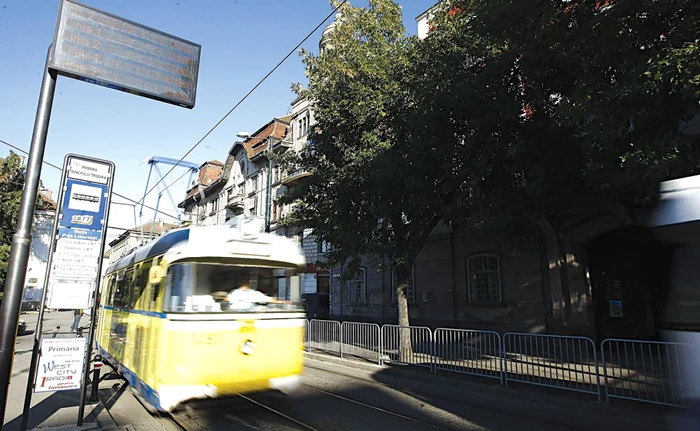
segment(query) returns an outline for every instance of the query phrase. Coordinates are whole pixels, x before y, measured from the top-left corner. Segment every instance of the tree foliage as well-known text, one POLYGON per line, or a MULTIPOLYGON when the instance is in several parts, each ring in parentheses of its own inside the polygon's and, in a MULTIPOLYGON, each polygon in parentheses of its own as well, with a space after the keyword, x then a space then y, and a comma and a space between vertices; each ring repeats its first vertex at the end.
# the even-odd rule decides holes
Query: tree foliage
POLYGON ((536 232, 532 218, 554 218, 559 213, 606 202, 647 203, 654 197, 659 180, 694 173, 698 168, 697 138, 683 132, 699 112, 700 64, 698 60, 698 2, 691 0, 536 0, 525 2, 510 0, 444 0, 434 9, 429 36, 422 40, 405 35, 399 7, 390 0, 372 0, 367 8, 344 7, 321 54, 302 53, 310 85, 300 95, 314 101, 318 128, 311 134, 309 144, 299 155, 287 155, 287 161, 314 174, 284 197, 287 202, 298 202, 289 221, 309 225, 323 239, 337 246, 331 254, 331 263, 349 263, 351 275, 361 255, 368 253, 388 256, 399 275, 399 323, 406 324, 405 289, 408 272, 431 230, 440 219, 461 229, 493 229, 512 240, 536 232))
POLYGON ((289 221, 310 226, 322 238, 334 246, 329 254, 330 264, 348 264, 346 275, 355 274, 363 255, 386 256, 397 277, 400 324, 408 325, 408 315, 405 291, 412 264, 430 232, 434 228, 449 197, 442 189, 446 179, 450 174, 430 152, 430 143, 413 141, 405 124, 411 121, 411 97, 405 77, 414 56, 414 42, 405 33, 400 8, 389 0, 371 1, 367 8, 343 7, 323 51, 318 55, 302 53, 310 85, 301 94, 314 102, 314 111, 318 125, 309 138, 309 145, 291 162, 313 174, 305 183, 289 192, 285 198, 287 202, 298 201, 289 221))
POLYGON ((691 0, 593 1, 573 0, 567 1, 457 0, 443 2, 435 14, 432 34, 421 44, 422 54, 415 68, 426 73, 425 85, 420 86, 420 104, 440 127, 449 129, 464 145, 459 146, 457 166, 463 189, 454 208, 458 208, 467 224, 489 223, 495 226, 511 224, 519 229, 527 219, 612 200, 634 203, 645 202, 654 196, 659 180, 694 172, 698 166, 693 141, 678 130, 699 112, 698 3, 691 0))
POLYGON ((9 156, 0 159, 0 286, 4 286, 5 278, 9 257, 12 236, 16 230, 24 182, 22 167, 22 158, 18 155, 11 152, 9 156))
MULTIPOLYGON (((8 264, 12 239, 17 227, 24 184, 23 160, 20 156, 12 152, 5 158, 0 158, 0 288, 4 289, 5 280, 8 264)), ((36 209, 44 209, 50 207, 51 203, 46 201, 41 195, 37 195, 36 209)))

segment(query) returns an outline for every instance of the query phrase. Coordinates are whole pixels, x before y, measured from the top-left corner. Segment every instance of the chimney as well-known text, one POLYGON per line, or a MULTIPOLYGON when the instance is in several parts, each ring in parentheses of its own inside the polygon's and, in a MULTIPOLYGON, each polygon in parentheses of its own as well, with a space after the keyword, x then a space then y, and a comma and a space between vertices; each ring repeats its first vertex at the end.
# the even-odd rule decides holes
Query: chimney
POLYGON ((208 161, 204 163, 200 166, 199 173, 199 184, 206 187, 214 182, 219 176, 223 169, 223 163, 215 160, 213 161, 208 161))

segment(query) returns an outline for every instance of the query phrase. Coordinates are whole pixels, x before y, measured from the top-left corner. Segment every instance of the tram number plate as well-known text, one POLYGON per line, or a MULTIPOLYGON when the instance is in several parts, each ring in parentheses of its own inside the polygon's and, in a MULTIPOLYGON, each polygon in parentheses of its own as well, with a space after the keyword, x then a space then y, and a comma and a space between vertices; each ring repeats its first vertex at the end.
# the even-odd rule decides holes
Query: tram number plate
POLYGON ((251 333, 255 332, 255 322, 251 320, 247 321, 240 321, 241 325, 240 330, 241 333, 251 333))

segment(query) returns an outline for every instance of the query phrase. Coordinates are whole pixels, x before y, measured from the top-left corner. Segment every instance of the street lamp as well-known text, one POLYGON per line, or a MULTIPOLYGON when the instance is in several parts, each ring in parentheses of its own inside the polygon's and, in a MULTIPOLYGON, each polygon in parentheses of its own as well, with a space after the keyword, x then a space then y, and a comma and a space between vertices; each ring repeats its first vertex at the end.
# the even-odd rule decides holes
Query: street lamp
MULTIPOLYGON (((265 221, 265 232, 270 232, 271 216, 270 212, 271 208, 271 199, 272 177, 272 160, 268 154, 267 155, 268 164, 267 175, 266 200, 265 221)), ((269 136, 265 137, 252 137, 250 133, 245 131, 237 133, 237 137, 245 140, 249 139, 268 140, 268 146, 266 152, 267 154, 271 151, 272 138, 273 139, 280 143, 284 142, 285 143, 293 144, 293 142, 269 136)))

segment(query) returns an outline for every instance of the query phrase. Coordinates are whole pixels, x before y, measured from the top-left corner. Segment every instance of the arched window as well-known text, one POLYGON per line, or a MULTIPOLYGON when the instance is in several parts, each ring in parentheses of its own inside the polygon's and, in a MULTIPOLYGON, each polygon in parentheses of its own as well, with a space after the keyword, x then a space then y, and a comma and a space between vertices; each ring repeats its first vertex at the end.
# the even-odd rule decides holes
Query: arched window
POLYGON ((467 258, 467 279, 468 286, 469 302, 473 304, 497 304, 501 303, 502 299, 499 258, 496 254, 485 254, 472 255, 467 258))

